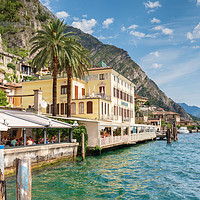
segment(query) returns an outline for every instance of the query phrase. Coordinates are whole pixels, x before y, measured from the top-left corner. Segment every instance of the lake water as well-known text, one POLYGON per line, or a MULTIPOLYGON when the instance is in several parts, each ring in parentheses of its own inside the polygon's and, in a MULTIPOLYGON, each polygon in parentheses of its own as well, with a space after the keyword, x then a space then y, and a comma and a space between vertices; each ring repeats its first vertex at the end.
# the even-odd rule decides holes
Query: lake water
MULTIPOLYGON (((176 200, 191 199, 193 200, 200 199, 200 133, 194 133, 192 134, 178 135, 179 139, 177 143, 172 141, 172 144, 167 144, 166 141, 155 141, 104 153, 100 156, 92 157, 87 157, 84 162, 71 163, 67 162, 55 167, 43 169, 41 172, 34 172, 32 175, 32 199, 37 200, 49 200, 53 199, 58 200, 68 199, 72 200, 91 199, 129 199, 176 200)), ((7 179, 7 186, 8 200, 15 200, 15 177, 7 179)))

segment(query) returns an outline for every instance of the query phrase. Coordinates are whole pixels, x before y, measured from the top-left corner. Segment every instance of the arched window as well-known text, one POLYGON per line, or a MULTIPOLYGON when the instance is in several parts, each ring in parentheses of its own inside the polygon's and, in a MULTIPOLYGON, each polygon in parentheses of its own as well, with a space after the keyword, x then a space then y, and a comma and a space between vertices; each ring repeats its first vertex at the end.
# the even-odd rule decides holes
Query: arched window
POLYGON ((71 114, 76 114, 76 103, 71 103, 71 114))
POLYGON ((92 114, 93 112, 93 102, 92 101, 88 101, 87 104, 87 114, 92 114))
POLYGON ((79 114, 84 114, 84 102, 80 102, 79 105, 79 114))

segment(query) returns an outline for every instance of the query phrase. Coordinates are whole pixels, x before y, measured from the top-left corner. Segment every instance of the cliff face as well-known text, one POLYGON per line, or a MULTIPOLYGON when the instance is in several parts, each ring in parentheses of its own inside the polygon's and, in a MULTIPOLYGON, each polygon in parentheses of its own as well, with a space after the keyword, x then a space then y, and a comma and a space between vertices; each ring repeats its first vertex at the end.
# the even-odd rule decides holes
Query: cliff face
MULTIPOLYGON (((81 40, 82 45, 89 49, 91 53, 91 59, 94 66, 100 66, 101 61, 105 62, 108 66, 112 67, 117 71, 132 81, 136 86, 136 94, 148 97, 152 104, 165 108, 167 110, 173 111, 181 114, 181 116, 185 118, 189 118, 188 114, 187 114, 183 108, 165 95, 152 80, 148 78, 144 71, 133 61, 125 50, 116 47, 111 45, 104 44, 94 37, 81 31, 81 30, 68 26, 67 28, 67 32, 71 31, 77 33, 81 40)), ((24 6, 20 10, 19 14, 21 22, 14 25, 18 29, 15 33, 7 32, 7 34, 3 34, 3 38, 5 42, 10 49, 14 47, 19 48, 28 48, 30 38, 34 35, 36 30, 41 28, 41 24, 46 22, 52 18, 56 19, 56 17, 45 7, 37 0, 19 0, 19 2, 22 2, 24 6), (47 20, 43 20, 45 15, 47 16, 47 20)))

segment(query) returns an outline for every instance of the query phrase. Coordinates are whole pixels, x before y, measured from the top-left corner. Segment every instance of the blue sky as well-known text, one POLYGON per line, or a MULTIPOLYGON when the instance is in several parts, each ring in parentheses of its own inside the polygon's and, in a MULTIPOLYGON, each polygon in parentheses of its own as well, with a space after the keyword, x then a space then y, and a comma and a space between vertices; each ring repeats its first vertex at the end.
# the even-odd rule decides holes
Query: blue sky
POLYGON ((177 102, 184 102, 190 105, 196 105, 200 106, 200 0, 136 0, 56 0, 42 0, 40 1, 61 19, 65 20, 67 24, 81 29, 81 30, 94 36, 104 43, 114 45, 127 51, 134 61, 139 64, 145 73, 172 99, 177 102))

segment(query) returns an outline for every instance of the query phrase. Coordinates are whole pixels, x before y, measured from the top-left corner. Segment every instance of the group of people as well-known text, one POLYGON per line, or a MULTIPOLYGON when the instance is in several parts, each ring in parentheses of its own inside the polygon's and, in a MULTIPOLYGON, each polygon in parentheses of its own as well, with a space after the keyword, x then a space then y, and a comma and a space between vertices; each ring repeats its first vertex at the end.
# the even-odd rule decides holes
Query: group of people
MULTIPOLYGON (((0 143, 1 145, 8 146, 24 146, 24 138, 22 137, 19 138, 15 137, 12 139, 8 138, 5 136, 4 136, 0 143)), ((43 138, 40 136, 37 141, 34 141, 32 137, 30 136, 26 138, 26 144, 27 146, 32 145, 40 144, 44 144, 44 138, 43 138)), ((47 145, 49 143, 57 143, 58 141, 57 137, 56 135, 51 138, 52 139, 47 138, 46 141, 47 145)))
MULTIPOLYGON (((52 139, 47 138, 46 141, 47 145, 49 143, 57 143, 58 141, 57 136, 56 135, 51 138, 52 139)), ((44 142, 44 138, 40 138, 42 137, 40 136, 37 143, 39 144, 43 144, 44 142)))
POLYGON ((102 138, 110 137, 111 135, 112 134, 108 131, 104 130, 102 134, 101 135, 102 138))

